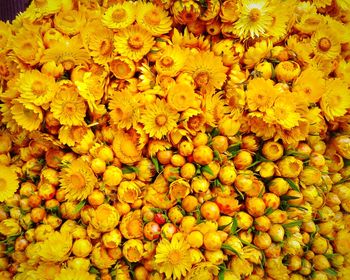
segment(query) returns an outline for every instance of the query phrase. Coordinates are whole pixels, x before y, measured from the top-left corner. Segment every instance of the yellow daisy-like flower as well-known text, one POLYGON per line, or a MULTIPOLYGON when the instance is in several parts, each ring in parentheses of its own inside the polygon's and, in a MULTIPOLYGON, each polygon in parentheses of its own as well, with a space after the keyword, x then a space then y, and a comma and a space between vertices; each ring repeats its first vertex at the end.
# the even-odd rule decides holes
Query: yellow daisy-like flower
POLYGON ((141 60, 151 49, 154 43, 153 37, 149 32, 138 25, 134 25, 123 29, 115 35, 114 40, 114 45, 117 52, 123 56, 127 57, 132 60, 137 61, 141 60))
POLYGON ((167 101, 170 106, 179 112, 184 111, 189 108, 195 105, 195 101, 196 95, 194 91, 194 87, 186 83, 178 83, 169 88, 167 96, 167 101))
POLYGON ((65 196, 68 201, 82 200, 86 198, 93 190, 97 182, 97 178, 95 177, 94 173, 88 164, 83 160, 83 159, 79 158, 72 161, 67 167, 63 168, 60 174, 60 179, 61 187, 65 192, 65 196))
POLYGON ((96 63, 103 65, 109 62, 113 59, 113 52, 114 48, 113 43, 113 33, 110 29, 101 27, 96 29, 95 24, 94 27, 95 32, 93 32, 93 36, 89 36, 88 48, 90 54, 93 58, 96 63))
POLYGON ((269 4, 267 0, 242 0, 240 8, 240 15, 238 20, 234 24, 235 29, 238 36, 242 38, 247 38, 251 37, 253 38, 262 36, 266 36, 266 33, 272 22, 272 18, 270 14, 270 9, 269 4))
POLYGON ((140 160, 141 158, 141 150, 138 149, 137 141, 133 139, 130 135, 120 130, 115 133, 114 138, 112 145, 113 150, 117 158, 123 163, 128 164, 132 164, 140 160))
POLYGON ((272 107, 274 101, 278 95, 278 91, 274 88, 272 80, 266 80, 263 78, 257 78, 250 81, 247 87, 246 97, 248 109, 252 111, 258 110, 264 113, 268 108, 272 107))
POLYGON ((310 44, 313 48, 313 53, 314 51, 316 61, 325 60, 332 60, 336 58, 340 54, 341 50, 341 46, 338 40, 338 36, 334 31, 326 26, 322 25, 321 24, 311 38, 310 44))
POLYGON ((11 113, 14 119, 18 125, 27 130, 31 131, 39 129, 40 126, 43 120, 43 113, 40 107, 38 107, 31 103, 25 102, 22 101, 24 100, 15 100, 12 105, 11 108, 11 113))
POLYGON ((177 122, 179 118, 179 114, 168 105, 164 100, 156 99, 156 102, 148 106, 141 115, 140 121, 144 126, 144 130, 148 133, 150 137, 154 137, 160 139, 177 126, 177 122))
POLYGON ((60 11, 61 7, 61 1, 59 0, 40 0, 38 1, 32 1, 28 8, 27 9, 26 13, 29 15, 29 19, 33 20, 33 21, 49 15, 54 14, 60 11))
POLYGON ((186 275, 191 268, 191 257, 188 251, 190 247, 188 243, 184 239, 181 235, 181 237, 173 236, 171 242, 164 238, 158 244, 156 249, 155 262, 158 267, 160 273, 165 273, 166 278, 181 279, 181 277, 186 275))
POLYGON ((31 71, 26 71, 21 73, 19 81, 19 89, 22 98, 34 103, 37 106, 41 106, 50 102, 53 98, 55 93, 56 87, 55 79, 52 77, 44 74, 37 70, 33 70, 31 71))
POLYGON ((50 233, 45 240, 39 243, 38 250, 38 254, 43 261, 50 262, 61 262, 67 260, 69 256, 70 251, 72 247, 72 234, 65 232, 66 233, 61 233, 57 231, 53 231, 55 232, 50 233))
POLYGON ((171 148, 173 146, 167 141, 163 140, 159 140, 151 139, 148 143, 148 148, 147 146, 148 154, 151 158, 152 157, 156 156, 157 152, 160 151, 164 151, 171 148))
POLYGON ((312 10, 312 11, 304 13, 301 17, 299 21, 294 26, 296 29, 305 34, 311 34, 317 30, 319 26, 325 23, 325 18, 323 15, 316 13, 316 10, 312 10))
POLYGON ((36 65, 40 60, 43 54, 44 50, 44 45, 41 38, 40 34, 38 32, 30 31, 24 29, 20 29, 20 30, 16 35, 12 37, 12 41, 11 46, 14 53, 21 61, 32 66, 36 65))
POLYGON ((54 20, 54 24, 56 29, 61 32, 65 34, 70 36, 78 34, 85 24, 86 22, 85 14, 81 11, 71 9, 62 11, 55 15, 54 20))
POLYGON ((0 21, 0 53, 2 53, 7 50, 8 45, 10 37, 11 37, 11 28, 9 23, 6 23, 2 21, 0 21))
POLYGON ((274 136, 276 132, 276 128, 273 124, 269 124, 263 120, 263 113, 257 113, 249 114, 248 117, 249 130, 254 133, 258 137, 260 137, 264 140, 270 139, 270 138, 274 137, 274 136))
POLYGON ((225 81, 228 68, 224 66, 222 60, 220 56, 216 56, 213 52, 200 52, 196 54, 189 56, 187 60, 184 68, 184 72, 188 72, 193 78, 197 87, 203 89, 207 92, 211 92, 215 89, 220 89, 225 81))
MULTIPOLYGON (((274 140, 276 141, 280 138, 285 144, 294 146, 298 144, 300 141, 304 141, 309 135, 310 132, 309 127, 309 122, 306 120, 301 119, 299 122, 298 126, 296 126, 291 129, 282 129, 282 127, 276 127, 278 128, 273 130, 277 133, 276 134, 274 140)), ((265 128, 268 129, 270 128, 265 128)))
POLYGON ((249 69, 252 68, 263 59, 268 56, 273 46, 271 41, 269 40, 263 40, 255 43, 255 45, 248 48, 248 49, 244 54, 243 62, 247 65, 245 66, 249 69))
POLYGON ((323 94, 326 89, 325 84, 325 80, 323 77, 323 73, 320 71, 316 69, 310 67, 303 71, 293 84, 293 91, 295 92, 302 93, 305 98, 307 99, 308 103, 316 103, 321 98, 323 94))
POLYGON ((86 63, 90 61, 90 56, 88 52, 84 49, 81 41, 78 35, 69 39, 64 39, 64 40, 54 44, 53 46, 45 50, 44 54, 41 60, 42 63, 51 62, 49 61, 54 61, 57 65, 62 64, 65 70, 70 70, 74 68, 74 66, 86 63))
POLYGON ((51 104, 51 111, 56 119, 60 121, 61 124, 71 126, 78 126, 84 124, 84 118, 86 114, 86 105, 83 98, 78 94, 76 87, 70 84, 62 84, 59 89, 54 98, 51 104))
POLYGON ((137 8, 136 20, 138 24, 144 28, 148 31, 154 36, 158 36, 166 33, 171 30, 172 21, 171 17, 169 17, 167 11, 161 8, 162 7, 157 6, 152 3, 143 2, 139 2, 137 8))
POLYGON ((202 110, 204 114, 206 122, 208 125, 214 127, 218 122, 225 114, 230 112, 230 108, 226 105, 225 101, 223 98, 222 92, 219 92, 215 93, 213 92, 205 95, 203 100, 202 101, 202 110))
POLYGON ((202 262, 198 264, 197 264, 193 267, 185 278, 185 280, 198 280, 196 279, 206 280, 213 279, 214 274, 215 275, 218 275, 219 271, 219 268, 215 265, 210 262, 202 262))
POLYGON ((110 116, 115 125, 119 128, 124 128, 129 129, 138 122, 140 115, 139 104, 139 100, 138 96, 133 94, 127 90, 124 90, 119 92, 114 93, 109 103, 110 116))
POLYGON ((88 272, 83 270, 77 269, 68 268, 64 269, 61 269, 60 273, 57 276, 56 274, 55 280, 94 280, 96 279, 96 275, 95 274, 91 274, 88 272))
POLYGON ((0 202, 2 202, 11 197, 12 197, 18 188, 19 184, 17 175, 15 171, 10 167, 1 164, 0 167, 1 172, 0 173, 0 202))
POLYGON ((165 75, 172 77, 176 76, 179 72, 184 66, 186 61, 187 56, 186 52, 179 47, 180 46, 174 45, 176 46, 166 46, 163 53, 162 54, 156 61, 155 67, 156 71, 160 74, 165 75))
POLYGON ((197 36, 190 32, 189 31, 187 27, 186 27, 182 35, 176 28, 173 29, 174 31, 172 38, 172 41, 174 45, 179 45, 180 47, 197 49, 203 51, 209 51, 211 48, 211 44, 209 40, 204 36, 203 35, 197 36))
POLYGON ((339 117, 345 115, 347 111, 350 107, 350 92, 347 83, 339 78, 331 79, 326 80, 326 90, 321 99, 320 104, 322 110, 327 120, 334 120, 335 117, 339 117))
POLYGON ((271 1, 271 9, 270 14, 272 18, 272 22, 267 31, 268 35, 273 37, 274 41, 278 40, 287 34, 288 23, 291 17, 291 12, 289 11, 293 11, 295 7, 296 2, 291 1, 291 3, 281 2, 283 1, 278 0, 275 0, 271 1))
POLYGON ((119 201, 127 203, 134 203, 138 198, 141 193, 140 187, 134 182, 130 181, 122 181, 118 187, 117 194, 119 201))
POLYGON ((0 222, 0 234, 7 236, 9 236, 18 235, 20 232, 21 234, 21 227, 18 220, 13 218, 8 218, 10 219, 5 219, 0 222))
MULTIPOLYGON (((195 136, 199 131, 205 131, 206 116, 203 112, 202 110, 198 109, 189 108, 181 114, 182 123, 184 128, 190 133, 195 136)), ((211 119, 212 115, 210 112, 210 106, 205 108, 209 110, 209 114, 207 114, 211 119)), ((213 119, 209 122, 213 123, 216 121, 213 119)), ((220 99, 217 101, 222 102, 220 99)))
POLYGON ((112 6, 107 9, 102 17, 102 23, 107 27, 113 29, 120 29, 125 28, 129 26, 135 21, 136 15, 136 6, 133 2, 129 1, 125 1, 124 3, 118 3, 112 6))
POLYGON ((135 63, 131 60, 125 57, 124 57, 118 56, 120 57, 114 57, 112 61, 109 63, 110 69, 110 70, 114 75, 116 78, 121 79, 129 79, 133 77, 136 71, 135 63))
POLYGON ((313 0, 312 2, 316 7, 317 8, 323 8, 332 4, 332 0, 313 0))
POLYGON ((300 114, 296 110, 296 105, 293 101, 293 94, 287 94, 278 97, 275 101, 272 107, 266 109, 266 115, 263 119, 267 122, 273 124, 277 123, 286 129, 290 129, 298 125, 300 118, 301 118, 300 114))

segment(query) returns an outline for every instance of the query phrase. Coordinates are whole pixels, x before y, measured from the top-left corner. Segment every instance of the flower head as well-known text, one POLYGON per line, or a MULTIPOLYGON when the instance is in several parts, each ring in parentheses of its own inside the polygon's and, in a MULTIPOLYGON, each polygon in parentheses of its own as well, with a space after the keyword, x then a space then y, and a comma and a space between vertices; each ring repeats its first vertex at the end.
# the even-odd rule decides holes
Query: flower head
POLYGON ((272 107, 273 104, 278 95, 277 89, 276 91, 271 80, 266 80, 263 78, 257 78, 250 81, 247 87, 246 97, 247 99, 247 105, 249 110, 254 111, 258 110, 264 113, 268 108, 272 107))
POLYGON ((124 243, 122 251, 125 258, 130 262, 137 262, 141 260, 143 253, 144 249, 143 248, 143 244, 141 240, 139 239, 129 239, 124 243))
POLYGON ((140 210, 135 210, 135 211, 127 213, 123 218, 120 224, 119 228, 124 238, 129 239, 134 239, 141 238, 143 235, 143 222, 140 210))
POLYGON ((0 202, 2 202, 11 197, 12 197, 18 188, 18 178, 16 172, 10 167, 0 164, 0 171, 1 169, 0 178, 0 191, 1 189, 0 196, 0 202))
POLYGON ((170 241, 164 238, 158 244, 156 249, 155 262, 160 272, 165 274, 167 278, 179 279, 183 276, 185 276, 191 268, 191 257, 188 251, 190 247, 188 243, 181 237, 174 236, 170 241))
POLYGON ((167 75, 171 77, 172 77, 176 76, 183 67, 184 67, 186 59, 187 56, 185 51, 178 46, 176 45, 174 46, 169 46, 165 47, 164 51, 160 57, 156 60, 155 68, 159 74, 167 75))
POLYGON ((0 233, 3 235, 7 236, 11 236, 19 234, 21 231, 21 227, 16 219, 12 218, 8 218, 10 219, 4 219, 4 220, 0 222, 0 233))
POLYGON ((189 108, 194 106, 195 104, 195 94, 194 89, 192 86, 185 83, 177 83, 169 88, 167 96, 167 101, 170 106, 176 110, 180 112, 180 111, 184 111, 189 108))
POLYGON ((179 118, 179 114, 174 110, 163 100, 157 99, 155 103, 151 104, 146 108, 141 116, 140 122, 144 125, 144 130, 151 136, 149 137, 154 137, 160 139, 177 126, 177 122, 179 118))
POLYGON ((125 28, 129 26, 135 21, 136 15, 136 4, 130 1, 126 1, 123 3, 118 3, 112 6, 111 6, 107 9, 102 17, 102 23, 107 27, 113 29, 120 29, 125 28))
POLYGON ((91 274, 88 272, 83 270, 77 269, 68 268, 64 269, 61 269, 60 273, 57 276, 56 274, 55 280, 94 280, 96 279, 96 275, 95 274, 91 274))
POLYGON ((104 203, 97 207, 97 208, 92 214, 91 225, 97 230, 101 232, 106 232, 110 231, 115 228, 118 224, 119 223, 120 215, 116 208, 108 204, 104 203))
POLYGON ((41 108, 36 106, 31 103, 29 103, 24 100, 20 100, 16 99, 18 100, 14 100, 13 104, 11 107, 11 113, 13 118, 19 126, 25 129, 30 131, 37 130, 40 126, 43 120, 43 114, 41 108))
POLYGON ((240 8, 240 15, 238 19, 234 24, 236 31, 238 36, 242 38, 266 36, 268 29, 271 25, 272 21, 272 17, 270 14, 270 9, 269 4, 267 0, 242 0, 240 8))
POLYGON ((136 18, 137 23, 148 31, 154 36, 158 36, 166 33, 171 30, 172 20, 168 15, 166 11, 160 7, 151 3, 143 2, 138 3, 136 18))
POLYGON ((76 159, 71 162, 67 167, 63 168, 60 174, 60 178, 61 188, 65 191, 65 195, 66 199, 70 201, 81 200, 85 199, 93 190, 96 183, 97 183, 97 179, 94 174, 92 170, 89 166, 84 160, 80 159, 76 159))
POLYGON ((117 52, 123 56, 127 57, 132 60, 137 61, 141 60, 151 49, 154 43, 153 37, 148 31, 144 29, 139 25, 134 25, 123 29, 115 35, 114 40, 114 45, 117 52))
POLYGON ((47 239, 39 243, 38 250, 38 254, 43 261, 50 262, 61 262, 67 260, 72 246, 72 235, 69 233, 62 233, 55 231, 48 235, 47 239))
POLYGON ((137 139, 133 139, 130 135, 120 130, 115 133, 115 137, 113 141, 112 146, 114 152, 116 156, 122 163, 129 164, 135 163, 141 159, 141 151, 138 147, 137 139))
POLYGON ((120 183, 120 184, 117 191, 117 194, 119 201, 127 203, 134 203, 138 198, 141 192, 140 188, 135 182, 129 181, 124 181, 120 183))
POLYGON ((54 18, 54 24, 56 29, 64 34, 71 36, 74 35, 78 34, 86 22, 85 14, 81 11, 70 9, 68 10, 63 10, 56 14, 54 18))

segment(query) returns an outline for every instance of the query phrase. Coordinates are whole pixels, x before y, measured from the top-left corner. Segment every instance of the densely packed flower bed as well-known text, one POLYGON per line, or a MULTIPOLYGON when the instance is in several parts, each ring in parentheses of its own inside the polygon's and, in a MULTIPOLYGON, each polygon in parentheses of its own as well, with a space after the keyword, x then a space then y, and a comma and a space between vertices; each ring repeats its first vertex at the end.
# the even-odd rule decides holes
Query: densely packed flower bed
POLYGON ((26 11, 18 15, 12 23, 0 22, 0 279, 80 280, 101 279, 185 279, 190 280, 229 279, 350 279, 350 2, 346 0, 156 0, 152 1, 84 0, 34 0, 26 11))

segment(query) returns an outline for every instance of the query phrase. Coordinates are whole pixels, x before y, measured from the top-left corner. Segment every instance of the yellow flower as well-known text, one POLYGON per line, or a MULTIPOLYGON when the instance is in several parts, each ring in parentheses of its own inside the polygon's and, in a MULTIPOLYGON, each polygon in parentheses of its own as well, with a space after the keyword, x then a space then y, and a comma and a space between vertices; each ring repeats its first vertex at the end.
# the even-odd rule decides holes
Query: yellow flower
POLYGON ((34 105, 30 103, 24 102, 22 104, 22 100, 14 100, 13 104, 11 108, 11 113, 14 119, 18 125, 27 130, 31 131, 39 129, 43 119, 43 114, 41 108, 34 105))
POLYGON ((11 45, 14 53, 20 60, 29 65, 33 66, 39 63, 40 59, 43 54, 44 50, 44 46, 41 37, 38 32, 30 31, 24 29, 20 29, 20 30, 16 35, 12 37, 12 43, 11 45))
MULTIPOLYGON (((7 236, 11 236, 19 234, 21 231, 21 227, 18 222, 18 220, 13 218, 8 218, 10 219, 5 219, 0 222, 0 233, 3 235, 7 236)), ((2 199, 1 201, 3 201, 2 199)))
POLYGON ((54 20, 54 24, 56 29, 61 32, 65 34, 70 36, 78 34, 85 24, 86 23, 86 19, 84 13, 81 11, 75 10, 71 9, 73 10, 67 10, 61 11, 57 14, 55 15, 54 20))
POLYGON ((139 100, 138 96, 133 94, 127 90, 123 90, 119 92, 115 92, 112 96, 108 106, 111 111, 109 112, 111 119, 115 125, 119 128, 124 128, 128 129, 137 123, 139 119, 140 115, 139 104, 139 100))
POLYGON ((91 261, 93 265, 100 269, 107 269, 116 263, 116 260, 110 257, 106 248, 101 246, 101 244, 99 243, 97 243, 92 252, 90 256, 91 261))
POLYGON ((231 23, 235 22, 238 18, 239 16, 239 12, 237 8, 237 0, 226 0, 228 1, 224 1, 221 5, 220 14, 220 18, 222 22, 226 22, 231 23))
POLYGON ((226 79, 226 73, 228 68, 224 66, 222 60, 220 56, 216 56, 213 52, 198 52, 197 54, 188 56, 185 67, 184 67, 183 71, 189 73, 193 78, 197 87, 206 91, 204 92, 211 92, 215 89, 220 89, 225 81, 226 79))
POLYGON ((303 71, 293 84, 293 91, 300 93, 302 93, 305 99, 306 98, 308 102, 309 103, 315 103, 319 101, 326 89, 325 79, 323 77, 323 73, 320 71, 314 68, 310 67, 303 71))
POLYGON ((222 92, 213 93, 209 93, 205 95, 202 101, 202 110, 204 114, 205 118, 207 124, 214 127, 217 123, 225 114, 230 112, 230 110, 228 106, 226 106, 225 101, 222 97, 222 92))
POLYGON ((330 79, 326 80, 326 90, 321 99, 320 104, 322 110, 327 120, 334 120, 335 117, 339 117, 345 115, 347 111, 350 107, 350 92, 347 83, 341 79, 336 78, 334 79, 330 79))
POLYGON ((18 188, 18 178, 16 172, 10 167, 0 164, 0 171, 1 169, 0 178, 0 190, 1 188, 0 197, 0 202, 2 202, 9 198, 11 198, 14 194, 18 188))
POLYGON ((50 262, 61 262, 67 260, 69 256, 70 251, 72 247, 72 235, 68 233, 62 233, 55 231, 48 235, 47 239, 39 243, 38 250, 38 254, 43 261, 50 262))
POLYGON ((184 67, 186 60, 187 55, 185 51, 180 48, 180 47, 176 45, 174 46, 166 46, 162 54, 156 61, 155 68, 158 73, 172 77, 176 76, 183 67, 184 67))
POLYGON ((85 37, 82 38, 86 40, 87 48, 90 54, 93 58, 96 63, 103 65, 109 62, 113 59, 113 52, 114 48, 113 43, 113 32, 109 29, 101 26, 99 21, 93 21, 85 27, 82 31, 82 37, 85 33, 85 37))
POLYGON ((115 228, 118 224, 119 223, 120 215, 116 208, 108 204, 104 203, 97 207, 97 208, 92 214, 91 224, 94 228, 100 232, 106 232, 110 231, 115 228))
POLYGON ((172 20, 168 15, 167 11, 158 6, 157 6, 152 3, 143 2, 139 2, 137 8, 136 20, 138 24, 144 28, 148 31, 154 36, 158 36, 166 33, 171 30, 172 20))
POLYGON ((60 174, 60 179, 61 187, 65 192, 65 196, 68 201, 82 200, 87 198, 87 197, 93 190, 97 181, 97 179, 94 174, 90 167, 83 159, 79 158, 72 161, 67 167, 63 168, 60 174))
POLYGON ((287 156, 279 160, 277 164, 282 177, 289 178, 296 178, 301 172, 303 168, 303 162, 293 156, 287 156))
POLYGON ((67 40, 66 38, 62 41, 56 43, 52 46, 45 50, 42 59, 41 57, 41 62, 44 63, 54 61, 57 65, 62 64, 65 70, 70 70, 74 68, 74 66, 85 63, 89 62, 90 58, 89 53, 84 49, 81 41, 79 36, 75 36, 67 40))
POLYGON ((117 191, 117 195, 120 202, 121 201, 127 203, 134 203, 138 198, 141 193, 140 187, 134 182, 132 181, 124 181, 120 183, 120 184, 117 191))
POLYGON ((200 4, 195 2, 196 1, 189 1, 183 2, 179 0, 173 3, 172 8, 172 14, 173 12, 175 22, 186 25, 195 22, 198 17, 199 17, 201 13, 201 9, 200 4))
POLYGON ((56 119, 60 121, 61 124, 70 126, 77 125, 77 126, 85 124, 84 120, 86 113, 86 105, 83 98, 79 94, 75 86, 69 83, 67 84, 61 84, 51 104, 51 111, 56 119))
MULTIPOLYGON (((210 46, 210 41, 202 35, 196 37, 193 33, 189 32, 188 28, 186 27, 183 34, 181 34, 175 27, 174 32, 172 37, 172 41, 174 45, 179 45, 180 47, 187 48, 192 48, 197 49, 203 51, 209 51, 211 47, 210 46)), ((181 2, 180 5, 182 5, 181 2)))
POLYGON ((210 262, 200 262, 193 267, 186 276, 185 279, 186 280, 198 280, 196 279, 206 280, 213 279, 213 275, 217 276, 219 272, 219 268, 215 265, 210 262))
POLYGON ((137 239, 129 239, 123 244, 122 253, 123 251, 123 256, 130 262, 139 262, 142 258, 143 253, 144 249, 143 248, 143 244, 141 240, 137 239))
POLYGON ((266 80, 263 78, 255 78, 248 83, 246 95, 247 101, 247 105, 249 110, 254 111, 258 110, 264 112, 269 108, 271 108, 274 102, 278 95, 278 91, 274 88, 272 80, 266 80))
POLYGON ((247 51, 245 53, 243 59, 243 61, 247 68, 252 68, 264 58, 269 54, 273 46, 271 41, 267 40, 263 40, 255 43, 254 46, 249 47, 247 51))
POLYGON ((276 130, 275 126, 264 121, 263 118, 262 113, 255 113, 253 114, 249 114, 248 117, 249 130, 254 133, 257 137, 261 137, 265 140, 272 138, 275 134, 276 130))
POLYGON ((119 227, 120 231, 125 239, 134 239, 141 238, 143 235, 143 222, 141 214, 141 210, 135 210, 124 215, 119 227))
POLYGON ((180 119, 183 119, 182 123, 185 129, 191 133, 192 135, 196 135, 197 132, 206 130, 205 129, 206 117, 201 109, 197 109, 190 108, 182 112, 180 119))
POLYGON ((150 137, 154 137, 160 139, 177 126, 177 122, 179 118, 179 114, 170 107, 164 100, 156 99, 156 102, 148 106, 141 115, 140 121, 144 126, 144 130, 148 133, 150 137))
POLYGON ((310 43, 313 48, 313 53, 314 51, 316 61, 325 60, 332 60, 336 58, 340 54, 341 50, 341 45, 338 38, 336 31, 330 28, 325 25, 321 25, 313 35, 311 39, 310 43))
POLYGON ((296 110, 296 105, 293 99, 293 95, 290 94, 280 96, 275 100, 274 104, 271 108, 267 108, 266 113, 265 121, 272 124, 277 124, 281 125, 284 129, 290 129, 298 125, 298 123, 301 118, 300 114, 296 110))
POLYGON ((167 97, 167 101, 168 103, 171 107, 179 112, 184 111, 191 107, 195 105, 195 94, 194 89, 191 85, 184 83, 176 83, 176 84, 170 87, 168 91, 167 97))
POLYGON ((143 58, 143 56, 147 54, 151 49, 154 43, 153 37, 149 32, 138 25, 133 25, 135 26, 130 26, 122 30, 115 35, 114 40, 114 45, 117 52, 123 56, 125 56, 132 60, 137 62, 143 58))
POLYGON ((151 139, 148 143, 148 155, 151 157, 156 156, 157 152, 160 151, 164 151, 171 148, 172 145, 168 141, 162 140, 151 139))
POLYGON ((301 119, 299 122, 298 126, 296 126, 291 129, 286 130, 281 128, 275 129, 276 133, 275 138, 275 140, 282 139, 282 140, 285 144, 292 145, 296 145, 301 141, 305 140, 308 137, 309 133, 309 122, 305 120, 301 119))
POLYGON ((117 131, 115 134, 114 139, 112 145, 113 150, 117 158, 123 163, 128 164, 132 164, 140 160, 141 158, 141 150, 139 150, 136 141, 133 140, 131 136, 126 133, 122 131, 117 131))
POLYGON ((288 23, 293 15, 289 12, 294 10, 295 8, 296 1, 284 2, 277 0, 273 0, 275 1, 271 1, 271 9, 270 14, 272 18, 272 22, 267 31, 268 35, 273 37, 274 41, 276 41, 286 35, 288 30, 288 23))
POLYGON ((316 13, 316 9, 311 11, 303 14, 300 19, 294 26, 295 28, 305 34, 309 34, 310 35, 318 29, 319 25, 325 23, 325 17, 321 14, 316 13))
POLYGON ((191 190, 191 188, 189 184, 186 180, 182 179, 177 179, 179 180, 176 180, 170 184, 169 189, 170 198, 173 200, 182 199, 186 197, 190 192, 191 190))
POLYGON ((30 19, 33 20, 39 19, 45 16, 47 16, 59 12, 61 8, 61 1, 59 0, 52 0, 50 1, 46 0, 42 0, 40 1, 32 1, 28 8, 26 12, 28 13, 30 19))
POLYGON ((117 56, 118 57, 114 57, 112 61, 110 61, 109 66, 110 66, 110 70, 114 75, 116 78, 121 79, 129 79, 133 77, 135 73, 136 70, 135 63, 131 60, 125 57, 117 56))
POLYGON ((232 259, 229 264, 229 267, 234 274, 238 277, 241 278, 245 276, 249 276, 253 271, 253 264, 247 260, 243 258, 241 258, 237 256, 233 256, 232 259))
POLYGON ((268 258, 268 260, 266 262, 266 271, 268 275, 269 276, 274 279, 278 279, 285 280, 290 279, 289 275, 288 275, 290 271, 288 269, 282 262, 282 256, 275 258, 268 258))
POLYGON ((2 21, 0 21, 0 54, 6 51, 8 46, 11 35, 11 27, 9 23, 6 23, 2 21))
POLYGON ((136 6, 133 2, 129 1, 125 1, 124 3, 118 3, 112 6, 111 6, 107 9, 102 17, 102 23, 107 27, 113 29, 120 29, 125 28, 129 26, 135 21, 136 15, 136 6))
POLYGON ((161 240, 158 244, 156 249, 155 262, 158 268, 160 273, 165 273, 166 278, 170 278, 172 276, 173 279, 181 279, 181 277, 186 275, 191 268, 191 257, 188 251, 190 247, 188 243, 184 239, 182 236, 178 238, 177 236, 173 236, 170 242, 165 238, 161 240))
POLYGON ((24 72, 20 75, 19 86, 19 90, 21 93, 21 97, 28 100, 29 102, 33 102, 36 106, 41 106, 48 103, 53 99, 55 92, 56 86, 54 78, 41 73, 37 70, 28 71, 24 72))
POLYGON ((270 14, 270 9, 268 1, 264 0, 242 0, 239 7, 240 13, 238 20, 234 24, 237 35, 242 38, 266 36, 266 33, 272 22, 272 18, 270 14))
POLYGON ((332 4, 332 0, 313 0, 312 2, 316 7, 317 8, 325 8, 325 7, 330 5, 332 4))
POLYGON ((94 280, 96 279, 96 275, 95 274, 91 274, 88 272, 83 270, 68 268, 64 269, 61 269, 60 273, 53 279, 58 280, 94 280))

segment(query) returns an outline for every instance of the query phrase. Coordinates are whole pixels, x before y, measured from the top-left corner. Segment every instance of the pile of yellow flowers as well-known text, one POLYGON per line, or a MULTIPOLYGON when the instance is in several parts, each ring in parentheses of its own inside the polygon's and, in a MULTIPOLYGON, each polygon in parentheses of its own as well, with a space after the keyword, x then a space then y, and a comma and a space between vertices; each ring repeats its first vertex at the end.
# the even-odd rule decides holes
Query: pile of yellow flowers
POLYGON ((183 279, 187 280, 326 279, 350 279, 350 0, 159 0, 148 1, 98 0, 33 0, 29 7, 12 22, 0 22, 0 279, 31 280, 128 280, 183 279))

